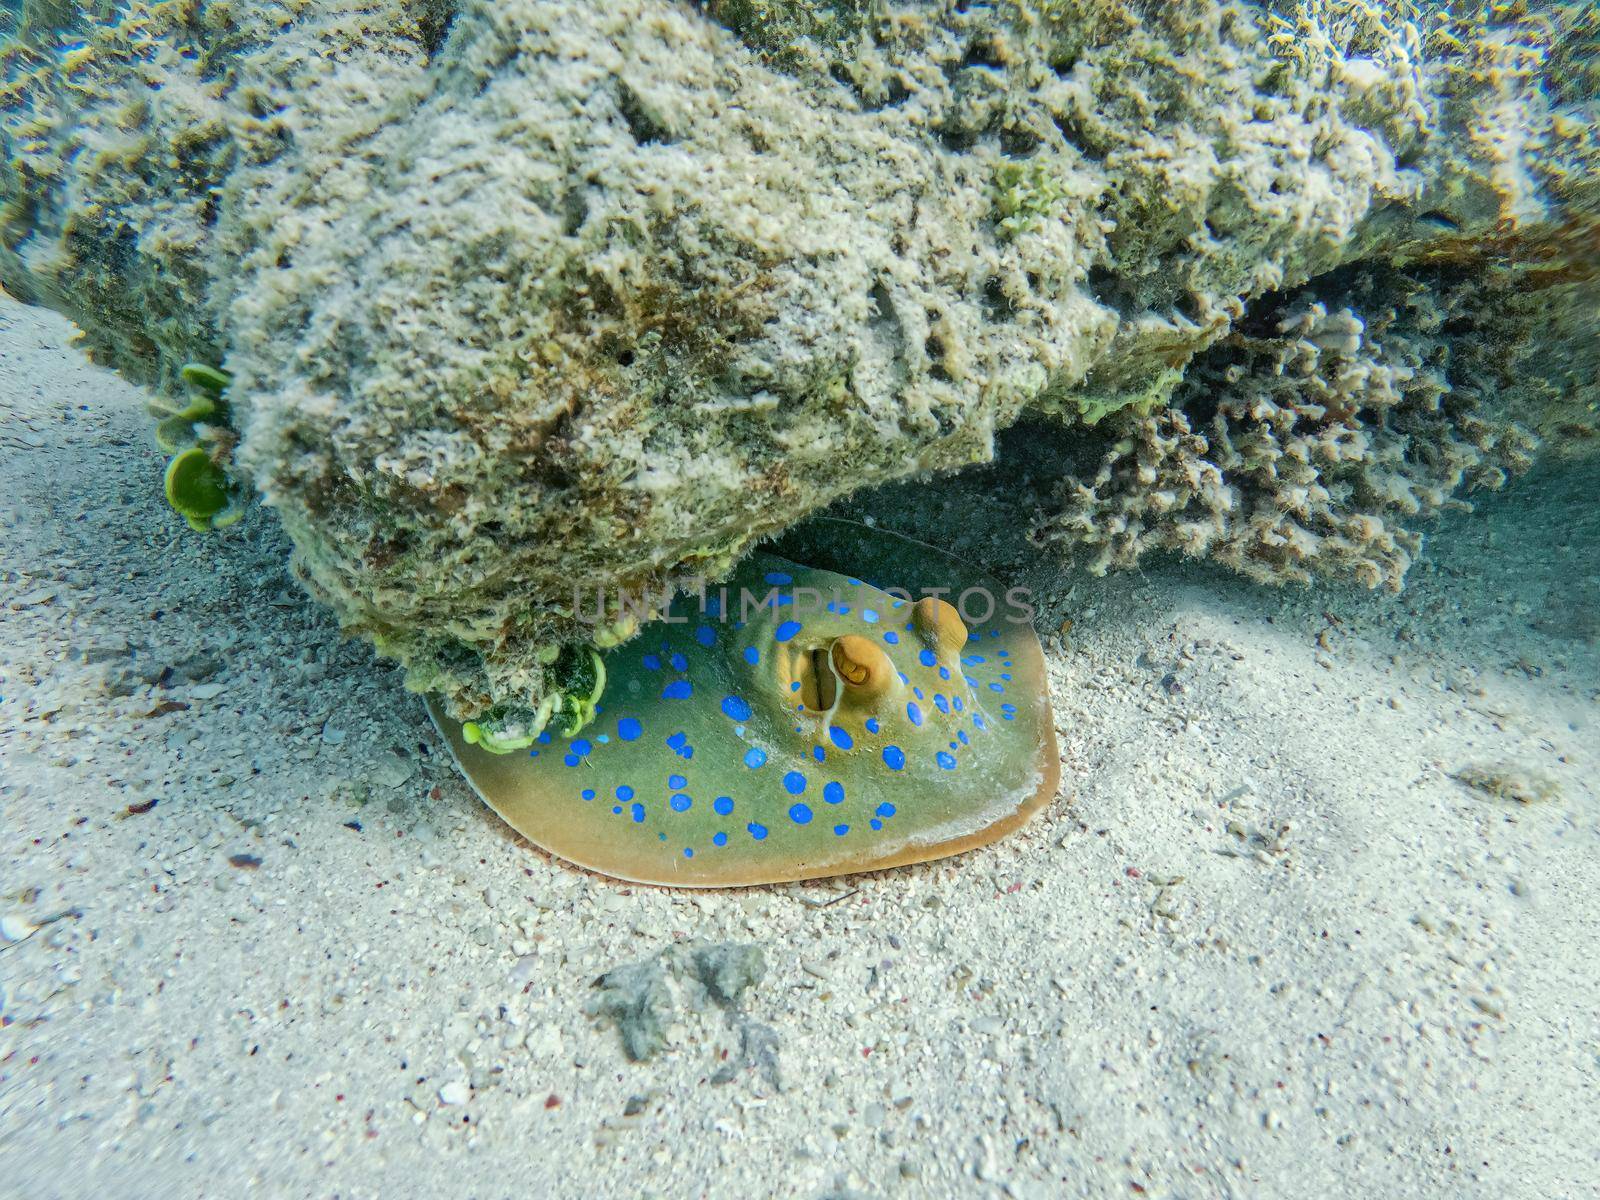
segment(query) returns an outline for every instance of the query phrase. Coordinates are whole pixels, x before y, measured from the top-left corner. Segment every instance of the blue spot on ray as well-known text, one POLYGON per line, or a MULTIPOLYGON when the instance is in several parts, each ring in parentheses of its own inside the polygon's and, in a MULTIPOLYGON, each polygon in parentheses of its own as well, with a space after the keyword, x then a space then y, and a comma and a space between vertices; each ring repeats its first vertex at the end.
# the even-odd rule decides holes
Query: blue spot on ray
POLYGON ((800 795, 806 789, 807 780, 804 774, 798 771, 790 771, 783 777, 783 786, 790 795, 800 795))
POLYGON ((763 826, 758 823, 751 823, 746 827, 752 838, 759 841, 767 838, 768 830, 763 826))
POLYGON ((701 625, 696 630, 694 636, 697 643, 704 647, 713 647, 716 641, 716 631, 708 625, 701 625))
POLYGON ((668 783, 669 788, 676 789, 680 789, 686 786, 687 782, 686 778, 679 774, 673 774, 669 776, 668 783))
POLYGON ((936 760, 939 766, 946 770, 952 770, 956 768, 957 761, 954 756, 947 751, 942 750, 936 753, 936 760))
POLYGON ((937 660, 936 656, 932 650, 925 648, 919 652, 918 659, 921 664, 926 667, 931 667, 935 665, 937 660))
POLYGON ((792 822, 799 825, 808 824, 812 819, 813 814, 810 808, 804 804, 797 803, 789 809, 789 816, 792 822))
POLYGON ((677 793, 672 796, 669 801, 670 807, 676 812, 687 812, 692 806, 692 800, 690 796, 682 793, 677 793))
POLYGON ((885 746, 882 752, 883 761, 889 769, 897 771, 904 768, 906 760, 903 750, 897 746, 885 746))
POLYGON ((713 802, 713 810, 719 815, 729 815, 733 811, 734 803, 730 797, 724 796, 716 798, 713 802))
POLYGON ((764 765, 768 758, 766 751, 758 747, 751 747, 744 756, 743 761, 747 768, 755 769, 764 765))
POLYGON ((740 722, 748 721, 752 715, 752 707, 744 698, 734 695, 729 695, 722 701, 721 708, 723 713, 731 719, 740 722))
POLYGON ((774 634, 775 640, 781 643, 788 641, 801 631, 802 625, 797 621, 790 620, 782 623, 777 627, 774 634))
POLYGON ((624 717, 618 723, 617 735, 622 741, 629 742, 638 740, 642 734, 642 725, 638 719, 630 717, 624 717))
POLYGON ((676 680, 667 684, 661 694, 663 699, 686 699, 693 695, 693 685, 687 680, 676 680))
POLYGON ((845 799, 845 790, 842 784, 836 781, 832 781, 825 785, 823 793, 825 801, 830 804, 839 804, 845 799))
POLYGON ((829 736, 834 745, 841 750, 850 750, 853 745, 853 739, 847 731, 837 725, 829 727, 829 736))
POLYGON ((760 656, 759 651, 755 646, 747 646, 743 652, 743 656, 746 662, 751 665, 758 665, 760 656))

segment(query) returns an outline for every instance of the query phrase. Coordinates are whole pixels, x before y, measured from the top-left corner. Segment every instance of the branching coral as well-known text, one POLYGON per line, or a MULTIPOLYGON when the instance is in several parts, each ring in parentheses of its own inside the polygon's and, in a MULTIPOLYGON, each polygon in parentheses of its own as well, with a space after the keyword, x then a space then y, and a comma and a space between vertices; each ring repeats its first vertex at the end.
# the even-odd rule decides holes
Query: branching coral
POLYGON ((1397 589, 1420 541, 1414 523, 1448 506, 1459 488, 1495 487, 1527 464, 1533 438, 1513 421, 1489 414, 1478 388, 1452 379, 1451 342, 1443 326, 1472 312, 1476 289, 1380 272, 1346 272, 1281 296, 1267 297, 1233 332, 1194 362, 1170 409, 1147 416, 1124 414, 1108 420, 1110 442, 1094 475, 1065 483, 1065 511, 1041 535, 1092 547, 1094 570, 1132 565, 1142 553, 1158 548, 1211 557, 1263 581, 1307 580, 1313 570, 1347 572, 1366 586, 1397 589))

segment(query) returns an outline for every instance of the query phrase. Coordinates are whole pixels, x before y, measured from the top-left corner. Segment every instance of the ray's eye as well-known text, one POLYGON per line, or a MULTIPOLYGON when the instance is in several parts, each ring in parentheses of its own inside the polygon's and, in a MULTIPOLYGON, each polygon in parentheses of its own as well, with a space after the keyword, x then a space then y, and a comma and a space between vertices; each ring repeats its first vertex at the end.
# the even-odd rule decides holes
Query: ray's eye
POLYGON ((939 652, 940 657, 957 654, 968 640, 969 632, 954 606, 936 597, 929 596, 917 601, 913 607, 912 618, 915 627, 925 644, 939 652))
POLYGON ((838 686, 834 673, 827 667, 826 652, 819 649, 811 651, 812 665, 812 677, 815 682, 816 708, 820 711, 827 711, 833 707, 837 699, 838 686))
MULTIPOLYGON (((824 649, 798 650, 789 661, 788 670, 793 673, 788 685, 790 703, 796 703, 813 712, 825 711, 833 706, 837 689, 835 680, 824 649)), ((781 674, 778 682, 784 682, 781 674)))

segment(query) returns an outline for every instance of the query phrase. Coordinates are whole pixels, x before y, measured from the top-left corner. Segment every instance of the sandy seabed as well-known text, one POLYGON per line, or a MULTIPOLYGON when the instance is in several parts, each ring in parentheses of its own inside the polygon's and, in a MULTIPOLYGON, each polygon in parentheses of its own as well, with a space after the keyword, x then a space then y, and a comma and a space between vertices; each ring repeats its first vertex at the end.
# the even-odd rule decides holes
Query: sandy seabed
POLYGON ((139 391, 82 360, 62 319, 0 298, 0 1191, 6 1197, 460 1196, 1574 1198, 1600 1196, 1600 651, 1600 468, 1554 465, 1440 526, 1404 595, 1258 587, 1206 566, 1170 563, 1103 580, 1071 571, 1027 548, 1003 497, 1009 467, 880 495, 878 519, 949 543, 1039 597, 1064 763, 1062 795, 1019 836, 950 861, 814 884, 696 894, 624 887, 553 862, 501 825, 456 775, 418 700, 296 590, 270 513, 212 537, 190 533, 160 499, 161 461, 139 391), (631 1062, 615 1024, 592 1013, 596 977, 630 962, 678 963, 698 943, 759 945, 769 969, 734 1008, 716 1003, 687 971, 665 971, 664 1050, 631 1062))

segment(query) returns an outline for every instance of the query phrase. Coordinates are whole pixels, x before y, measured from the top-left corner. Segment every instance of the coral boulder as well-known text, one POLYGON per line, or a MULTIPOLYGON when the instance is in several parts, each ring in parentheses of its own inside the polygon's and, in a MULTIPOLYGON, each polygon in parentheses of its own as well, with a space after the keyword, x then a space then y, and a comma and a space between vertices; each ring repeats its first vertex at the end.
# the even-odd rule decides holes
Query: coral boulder
POLYGON ((91 22, 25 20, 0 100, 0 283, 73 315, 96 356, 169 393, 190 360, 227 368, 230 477, 248 481, 285 524, 306 586, 457 714, 514 723, 592 704, 587 650, 631 634, 627 617, 582 620, 598 593, 667 591, 690 575, 722 575, 759 539, 864 486, 990 458, 996 430, 1034 411, 1080 435, 1088 467, 1068 477, 1040 535, 1109 568, 1154 547, 1206 554, 1274 582, 1329 570, 1392 587, 1417 545, 1413 519, 1521 467, 1539 435, 1570 443, 1593 432, 1597 238, 1597 16, 1583 3, 1462 18, 1409 3, 1265 5, 1068 0, 941 3, 480 0, 264 1, 256 4, 134 3, 91 22))

